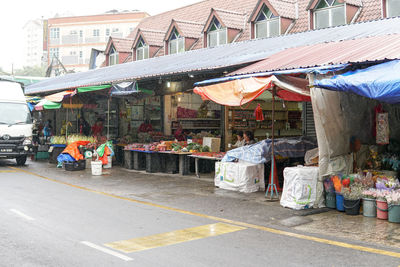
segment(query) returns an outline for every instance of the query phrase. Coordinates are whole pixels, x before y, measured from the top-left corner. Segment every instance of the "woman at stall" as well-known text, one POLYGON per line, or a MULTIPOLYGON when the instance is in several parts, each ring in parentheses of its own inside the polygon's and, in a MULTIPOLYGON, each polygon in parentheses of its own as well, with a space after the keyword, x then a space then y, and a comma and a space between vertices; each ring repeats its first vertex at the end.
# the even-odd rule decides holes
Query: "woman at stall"
POLYGON ((84 118, 85 117, 80 117, 78 124, 79 128, 79 133, 84 135, 87 136, 90 134, 90 130, 91 128, 89 124, 84 118))
POLYGON ((249 131, 245 131, 245 133, 243 135, 245 143, 244 145, 251 145, 256 143, 256 141, 255 141, 253 132, 249 131))
POLYGON ((237 141, 233 146, 233 148, 236 148, 241 147, 245 145, 245 141, 243 135, 243 131, 239 131, 236 136, 237 137, 237 141))

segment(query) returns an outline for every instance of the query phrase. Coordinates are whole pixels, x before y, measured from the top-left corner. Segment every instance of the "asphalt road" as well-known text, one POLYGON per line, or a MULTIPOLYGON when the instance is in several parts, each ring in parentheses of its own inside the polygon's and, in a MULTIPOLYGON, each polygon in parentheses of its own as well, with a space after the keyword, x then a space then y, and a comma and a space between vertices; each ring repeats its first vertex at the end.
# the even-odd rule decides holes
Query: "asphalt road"
POLYGON ((0 266, 399 266, 400 258, 327 244, 329 242, 317 242, 284 234, 265 231, 224 222, 221 229, 221 221, 211 219, 206 216, 193 215, 126 200, 48 180, 2 165, 0 169, 0 266), (153 238, 135 240, 135 252, 125 252, 115 247, 110 247, 110 243, 148 236, 153 238), (154 236, 162 233, 169 233, 164 235, 154 236), (189 228, 194 229, 182 231, 189 228))

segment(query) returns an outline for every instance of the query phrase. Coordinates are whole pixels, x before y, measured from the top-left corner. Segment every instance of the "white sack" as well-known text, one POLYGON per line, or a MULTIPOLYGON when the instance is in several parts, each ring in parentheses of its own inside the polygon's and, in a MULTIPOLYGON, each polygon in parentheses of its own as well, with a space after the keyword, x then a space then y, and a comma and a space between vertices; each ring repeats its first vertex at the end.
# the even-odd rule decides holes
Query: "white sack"
POLYGON ((240 162, 215 162, 215 186, 224 189, 248 193, 265 190, 264 175, 264 164, 255 164, 240 162))
POLYGON ((318 167, 310 167, 298 166, 296 167, 289 167, 285 168, 283 173, 284 177, 284 183, 282 195, 280 202, 282 206, 298 210, 313 207, 316 200, 317 192, 317 182, 319 174, 318 167))

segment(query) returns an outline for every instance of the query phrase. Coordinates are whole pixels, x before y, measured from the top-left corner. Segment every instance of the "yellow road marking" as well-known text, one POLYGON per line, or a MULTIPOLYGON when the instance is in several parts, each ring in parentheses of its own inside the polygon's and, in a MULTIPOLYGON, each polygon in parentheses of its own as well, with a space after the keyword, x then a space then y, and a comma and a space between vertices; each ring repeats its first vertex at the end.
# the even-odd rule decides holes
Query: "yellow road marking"
POLYGON ((151 202, 143 201, 111 194, 71 184, 61 181, 43 176, 32 172, 17 168, 13 167, 9 167, 9 168, 35 176, 51 181, 61 184, 67 185, 76 188, 90 192, 107 196, 119 199, 150 206, 172 211, 184 214, 205 218, 216 221, 240 226, 259 230, 281 235, 297 238, 340 247, 348 248, 356 250, 361 251, 393 257, 400 258, 400 253, 396 252, 379 249, 363 246, 355 245, 343 242, 322 238, 289 232, 285 231, 262 226, 247 223, 203 214, 184 210, 157 204, 151 202))
POLYGON ((204 238, 230 233, 246 229, 246 228, 238 226, 222 223, 217 223, 196 227, 190 228, 164 233, 157 234, 149 236, 120 241, 104 244, 106 246, 127 253, 135 252, 159 247, 171 245, 204 238))

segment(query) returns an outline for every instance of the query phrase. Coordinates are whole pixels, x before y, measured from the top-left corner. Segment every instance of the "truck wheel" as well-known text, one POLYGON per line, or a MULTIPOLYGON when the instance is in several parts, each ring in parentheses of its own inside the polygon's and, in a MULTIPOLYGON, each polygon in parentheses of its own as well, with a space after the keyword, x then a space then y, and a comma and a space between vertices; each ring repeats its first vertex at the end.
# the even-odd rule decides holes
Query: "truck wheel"
POLYGON ((27 158, 27 156, 21 156, 16 158, 17 166, 21 166, 25 165, 27 158))

